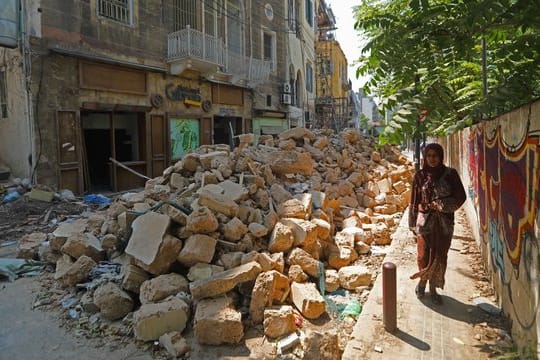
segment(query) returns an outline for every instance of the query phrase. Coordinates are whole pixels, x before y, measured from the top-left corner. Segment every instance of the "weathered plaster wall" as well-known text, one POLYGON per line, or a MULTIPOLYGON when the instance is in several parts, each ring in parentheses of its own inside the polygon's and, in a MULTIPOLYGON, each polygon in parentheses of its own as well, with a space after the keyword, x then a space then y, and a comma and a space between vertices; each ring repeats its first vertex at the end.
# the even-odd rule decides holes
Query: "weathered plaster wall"
POLYGON ((9 167, 13 177, 30 178, 31 174, 31 165, 29 161, 32 152, 31 145, 31 130, 27 115, 28 107, 22 63, 22 57, 18 49, 14 49, 0 48, 0 67, 5 68, 7 87, 7 103, 8 117, 0 120, 0 163, 3 163, 9 167))
POLYGON ((56 188, 57 172, 56 168, 58 155, 57 148, 57 110, 79 110, 79 97, 78 82, 77 59, 65 56, 51 54, 40 57, 39 61, 34 61, 32 69, 34 82, 32 91, 37 110, 34 114, 35 140, 36 154, 38 166, 36 173, 36 182, 56 188))
POLYGON ((536 357, 539 349, 539 283, 540 265, 539 260, 540 238, 539 186, 540 178, 540 101, 536 101, 490 121, 485 121, 445 140, 449 164, 461 170, 463 181, 469 195, 466 210, 476 238, 481 248, 486 264, 492 275, 492 280, 503 310, 512 321, 512 335, 524 357, 528 354, 536 357))

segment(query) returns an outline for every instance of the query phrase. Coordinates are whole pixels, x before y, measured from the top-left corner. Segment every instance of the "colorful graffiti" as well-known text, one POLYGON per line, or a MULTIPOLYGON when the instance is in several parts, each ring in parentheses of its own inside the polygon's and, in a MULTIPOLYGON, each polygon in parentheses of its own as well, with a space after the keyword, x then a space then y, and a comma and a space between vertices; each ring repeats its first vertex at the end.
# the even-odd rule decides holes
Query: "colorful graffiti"
MULTIPOLYGON (((532 105, 525 106, 497 119, 479 124, 470 129, 467 144, 468 152, 470 183, 469 193, 475 207, 479 225, 480 237, 489 251, 489 262, 498 281, 499 295, 504 299, 505 309, 520 330, 521 336, 528 336, 536 325, 536 317, 540 295, 538 291, 538 276, 540 265, 538 227, 540 223, 538 211, 540 200, 539 192, 540 170, 540 102, 532 105)), ((530 340, 535 341, 535 334, 530 340)))
MULTIPOLYGON (((494 242, 502 241, 512 265, 519 265, 524 240, 534 233, 534 223, 538 206, 538 197, 540 170, 540 156, 539 135, 531 135, 529 127, 518 129, 523 134, 502 137, 501 132, 501 123, 497 122, 491 126, 487 123, 477 126, 470 134, 469 145, 471 182, 474 189, 475 196, 474 201, 477 206, 481 229, 484 233, 489 235, 490 247, 498 249, 494 242), (512 142, 507 141, 512 138, 512 142)), ((494 259, 493 264, 501 264, 500 259, 494 259)), ((505 131, 513 130, 506 127, 505 131)))

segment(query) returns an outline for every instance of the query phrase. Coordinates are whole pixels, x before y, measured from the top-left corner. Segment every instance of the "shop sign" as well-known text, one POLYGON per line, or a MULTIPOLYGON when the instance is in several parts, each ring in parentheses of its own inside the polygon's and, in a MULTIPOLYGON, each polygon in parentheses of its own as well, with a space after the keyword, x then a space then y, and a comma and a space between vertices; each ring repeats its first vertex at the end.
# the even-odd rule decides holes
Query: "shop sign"
POLYGON ((171 83, 166 85, 165 92, 166 95, 169 100, 186 102, 190 105, 195 105, 200 106, 202 99, 199 89, 194 89, 179 85, 177 86, 171 83))

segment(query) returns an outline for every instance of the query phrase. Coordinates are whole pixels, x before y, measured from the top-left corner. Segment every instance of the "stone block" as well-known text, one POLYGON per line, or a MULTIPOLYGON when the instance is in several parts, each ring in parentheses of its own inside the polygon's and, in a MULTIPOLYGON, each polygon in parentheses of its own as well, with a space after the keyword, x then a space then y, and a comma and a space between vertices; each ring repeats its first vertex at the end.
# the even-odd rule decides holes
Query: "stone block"
POLYGON ((299 283, 293 282, 291 285, 291 297, 293 303, 303 316, 309 319, 315 319, 321 316, 326 310, 326 304, 324 298, 320 294, 314 283, 299 283))
POLYGON ((363 265, 355 265, 353 266, 346 266, 339 269, 338 273, 340 284, 342 288, 350 290, 354 290, 360 286, 367 286, 371 284, 371 279, 372 275, 367 267, 363 265))
POLYGON ((319 276, 319 261, 313 258, 310 254, 303 250, 299 248, 294 248, 290 253, 287 259, 287 263, 290 265, 299 265, 303 271, 313 277, 318 278, 319 276))
POLYGON ((133 222, 132 227, 133 230, 127 246, 125 252, 144 264, 149 265, 153 263, 158 255, 160 247, 163 241, 170 224, 170 219, 168 216, 154 212, 149 212, 140 216, 133 222))
POLYGON ((293 245, 294 241, 294 234, 290 227, 282 222, 278 222, 274 227, 269 241, 268 248, 269 252, 288 252, 293 245))
POLYGON ((134 331, 135 338, 143 341, 156 340, 164 334, 174 331, 181 333, 185 328, 190 315, 189 311, 189 307, 186 302, 173 296, 170 300, 158 303, 143 304, 133 315, 134 331))
POLYGON ((198 303, 194 318, 194 331, 197 341, 201 344, 211 345, 230 344, 235 344, 240 343, 244 335, 244 331, 241 317, 241 313, 233 308, 232 299, 225 296, 212 299, 206 299, 202 300, 198 303))
POLYGON ((187 278, 191 281, 195 281, 200 280, 207 279, 211 277, 216 274, 224 271, 224 267, 216 265, 204 263, 197 263, 189 268, 189 273, 188 271, 187 278))
POLYGON ((140 292, 140 287, 144 281, 148 280, 149 274, 141 268, 135 265, 131 264, 126 264, 128 265, 123 266, 123 274, 122 281, 121 285, 123 289, 130 291, 137 294, 140 292))
POLYGON ((194 210, 187 218, 186 229, 194 233, 202 233, 207 234, 215 232, 218 228, 219 224, 217 219, 213 212, 208 208, 203 206, 194 210))
POLYGON ((292 306, 288 305, 284 305, 282 306, 269 308, 264 310, 264 334, 270 338, 277 338, 282 336, 287 335, 295 331, 297 327, 295 321, 295 316, 294 311, 292 306))
POLYGON ((140 288, 140 298, 141 304, 156 302, 166 298, 171 295, 175 295, 181 292, 187 292, 189 289, 188 281, 183 275, 175 273, 166 274, 160 275, 152 279, 147 280, 143 282, 140 288))
POLYGON ((158 250, 158 252, 154 259, 150 264, 146 264, 136 259, 135 263, 146 271, 154 275, 163 274, 169 272, 172 265, 176 260, 179 253, 182 247, 182 241, 174 236, 167 234, 165 234, 158 250))
POLYGON ((194 234, 187 239, 184 246, 178 254, 176 258, 178 262, 188 267, 192 266, 198 263, 210 263, 214 255, 217 240, 210 236, 202 234, 194 234))
POLYGON ((190 289, 192 296, 196 299, 201 299, 209 297, 213 297, 224 294, 233 289, 237 285, 244 282, 255 280, 258 275, 262 270, 260 265, 255 262, 251 262, 232 269, 216 274, 210 278, 196 281, 190 283, 190 289))
POLYGON ((122 318, 130 312, 132 311, 134 304, 132 298, 126 292, 122 290, 115 284, 111 282, 108 282, 98 287, 94 293, 94 303, 99 308, 102 315, 109 320, 116 320, 122 318))
POLYGON ((205 188, 199 189, 199 203, 201 206, 205 206, 214 211, 219 212, 228 216, 229 217, 234 217, 238 215, 239 209, 239 205, 227 196, 221 194, 217 194, 205 188))
POLYGON ((86 255, 82 255, 73 263, 68 265, 64 272, 63 270, 58 278, 58 268, 54 278, 60 279, 64 286, 74 286, 77 284, 82 282, 87 279, 89 275, 91 270, 97 265, 95 261, 86 255))
POLYGON ((256 280, 252 291, 249 311, 250 313, 251 321, 255 324, 262 323, 264 316, 264 309, 276 303, 281 303, 285 301, 290 291, 289 280, 286 276, 276 271, 267 271, 259 274, 256 280))
POLYGON ((248 228, 239 218, 235 217, 228 222, 223 226, 223 235, 227 240, 235 242, 239 241, 248 231, 248 228))

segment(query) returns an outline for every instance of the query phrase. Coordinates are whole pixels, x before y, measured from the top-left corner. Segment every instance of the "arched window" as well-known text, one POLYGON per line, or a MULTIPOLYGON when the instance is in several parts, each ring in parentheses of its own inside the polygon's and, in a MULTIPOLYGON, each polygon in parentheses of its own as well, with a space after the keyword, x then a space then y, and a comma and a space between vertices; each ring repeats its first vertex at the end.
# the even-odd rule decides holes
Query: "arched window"
POLYGON ((303 94, 302 87, 302 76, 300 71, 297 72, 295 91, 295 100, 296 106, 301 108, 303 106, 302 95, 303 94))

